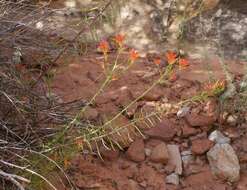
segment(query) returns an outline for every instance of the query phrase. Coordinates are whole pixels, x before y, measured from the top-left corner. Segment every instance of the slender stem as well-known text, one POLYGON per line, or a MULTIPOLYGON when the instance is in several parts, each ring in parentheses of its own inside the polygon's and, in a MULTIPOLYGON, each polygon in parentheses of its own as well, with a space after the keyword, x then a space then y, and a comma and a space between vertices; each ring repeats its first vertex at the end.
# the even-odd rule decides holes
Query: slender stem
POLYGON ((112 77, 112 76, 114 72, 117 67, 119 56, 122 50, 120 48, 119 50, 113 66, 111 70, 108 74, 104 82, 100 87, 98 90, 90 100, 79 112, 74 118, 65 128, 61 133, 52 143, 53 144, 55 143, 63 137, 66 131, 68 131, 70 127, 78 121, 84 112, 88 107, 90 105, 94 102, 97 97, 109 83, 111 81, 112 77))
MULTIPOLYGON (((131 122, 127 124, 114 128, 114 130, 109 132, 105 134, 106 133, 101 134, 100 132, 99 128, 96 129, 92 131, 90 131, 90 135, 92 139, 87 139, 88 142, 98 140, 111 135, 117 133, 123 129, 133 124, 134 123, 139 122, 148 118, 150 118, 156 115, 161 114, 165 112, 167 112, 163 110, 161 111, 157 111, 147 115, 148 116, 137 118, 131 122)), ((192 97, 189 99, 181 101, 175 104, 174 107, 180 106, 190 102, 199 101, 202 99, 203 100, 204 100, 209 97, 208 96, 206 92, 205 94, 204 92, 199 95, 196 95, 192 97)), ((108 121, 108 123, 113 121, 119 114, 112 119, 113 120, 108 121)), ((102 128, 106 126, 106 124, 105 123, 100 129, 103 130, 105 130, 102 128)), ((84 138, 86 137, 85 135, 84 138)))
POLYGON ((172 70, 173 68, 173 64, 169 64, 171 65, 168 65, 164 73, 160 76, 158 80, 157 80, 143 93, 134 100, 121 111, 110 120, 108 121, 102 126, 96 129, 96 131, 100 130, 105 127, 107 127, 107 126, 121 115, 131 106, 139 100, 155 87, 155 86, 161 82, 163 78, 169 74, 172 70))

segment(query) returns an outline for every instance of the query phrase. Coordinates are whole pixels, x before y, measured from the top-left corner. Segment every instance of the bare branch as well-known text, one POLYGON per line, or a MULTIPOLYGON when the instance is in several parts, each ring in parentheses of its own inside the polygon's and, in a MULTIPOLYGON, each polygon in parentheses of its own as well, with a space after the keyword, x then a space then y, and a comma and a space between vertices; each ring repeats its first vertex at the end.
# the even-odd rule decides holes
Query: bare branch
POLYGON ((25 189, 21 184, 21 183, 16 180, 18 180, 22 181, 26 183, 30 183, 30 180, 29 180, 25 178, 14 174, 10 174, 5 172, 2 170, 0 170, 0 176, 1 176, 5 179, 9 181, 10 181, 15 185, 21 190, 25 190, 25 189))

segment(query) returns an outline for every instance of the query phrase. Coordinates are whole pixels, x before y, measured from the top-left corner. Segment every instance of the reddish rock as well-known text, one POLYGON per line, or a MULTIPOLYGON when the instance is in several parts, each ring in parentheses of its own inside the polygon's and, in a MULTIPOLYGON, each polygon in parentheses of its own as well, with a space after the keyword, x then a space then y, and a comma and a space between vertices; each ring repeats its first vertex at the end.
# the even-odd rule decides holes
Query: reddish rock
POLYGON ((162 143, 163 143, 163 141, 158 139, 154 139, 150 138, 151 139, 147 139, 149 140, 145 142, 145 147, 148 148, 152 149, 156 147, 158 145, 162 143))
POLYGON ((129 107, 126 111, 126 115, 130 118, 134 116, 136 113, 138 109, 138 107, 142 104, 139 102, 137 103, 135 103, 129 107))
POLYGON ((111 150, 104 148, 106 147, 101 147, 100 150, 101 155, 103 158, 104 159, 111 161, 116 160, 119 156, 119 150, 115 149, 117 150, 111 150))
POLYGON ((200 155, 206 153, 214 144, 213 142, 207 139, 197 139, 193 141, 192 142, 192 152, 197 155, 200 155))
POLYGON ((135 177, 139 180, 136 180, 140 183, 145 181, 147 185, 148 186, 144 189, 148 190, 150 186, 151 187, 153 187, 149 189, 166 190, 166 185, 164 180, 164 176, 162 175, 160 175, 160 173, 150 166, 149 166, 145 164, 141 164, 140 167, 138 175, 135 177))
POLYGON ((191 175, 192 175, 202 172, 204 169, 201 164, 189 163, 191 164, 189 164, 184 167, 184 171, 183 175, 187 177, 191 175))
POLYGON ((112 99, 111 99, 113 95, 114 94, 111 94, 107 92, 106 92, 102 94, 101 94, 96 98, 95 103, 95 104, 99 106, 99 105, 108 103, 112 101, 112 99))
POLYGON ((211 125, 207 126, 203 126, 199 128, 204 132, 209 133, 213 126, 214 125, 211 125))
POLYGON ((120 106, 125 107, 131 103, 134 99, 132 96, 132 95, 129 89, 127 88, 123 88, 123 87, 119 89, 116 92, 117 96, 118 96, 116 100, 115 99, 116 104, 120 106))
POLYGON ((242 150, 245 152, 247 152, 247 138, 243 137, 238 140, 240 141, 239 144, 240 145, 242 150))
POLYGON ((131 144, 126 153, 128 158, 133 161, 138 162, 144 161, 145 159, 145 154, 144 143, 143 139, 138 139, 136 140, 131 144))
POLYGON ((83 116, 84 118, 88 120, 97 120, 99 116, 99 113, 96 109, 89 107, 84 111, 83 116))
POLYGON ((237 128, 228 128, 224 129, 224 134, 228 137, 234 140, 234 139, 238 139, 240 136, 241 135, 238 130, 240 129, 237 128))
POLYGON ((207 134, 206 132, 201 132, 203 133, 200 133, 195 136, 192 136, 188 138, 192 141, 198 139, 206 139, 208 135, 207 134))
POLYGON ((160 143, 162 144, 157 145, 152 151, 150 158, 151 161, 161 163, 167 163, 168 159, 169 159, 169 155, 167 147, 165 143, 160 143))
POLYGON ((155 88, 154 88, 146 94, 144 95, 142 99, 146 101, 158 101, 164 94, 162 90, 163 89, 161 89, 157 87, 155 88))
POLYGON ((180 94, 181 95, 181 99, 187 99, 191 97, 192 96, 196 95, 197 94, 199 90, 199 86, 196 85, 198 84, 194 84, 188 88, 185 89, 187 90, 182 90, 180 94))
POLYGON ((208 100, 204 108, 204 109, 208 116, 213 116, 217 117, 216 116, 218 117, 219 115, 219 110, 217 99, 213 98, 212 98, 208 100))
POLYGON ((214 180, 214 176, 211 173, 209 168, 207 168, 207 169, 199 173, 195 174, 193 174, 189 176, 184 179, 183 184, 186 188, 183 189, 190 190, 204 190, 202 189, 209 190, 224 190, 228 189, 229 186, 221 183, 218 181, 214 180))
POLYGON ((123 116, 119 116, 119 117, 112 121, 110 127, 107 127, 106 130, 112 135, 109 135, 109 138, 113 141, 118 143, 122 148, 126 148, 129 147, 132 142, 132 138, 133 139, 137 138, 137 135, 140 135, 135 132, 135 128, 127 118, 123 116))
POLYGON ((141 190, 141 188, 137 182, 131 179, 130 179, 128 184, 129 186, 129 190, 141 190))
POLYGON ((136 163, 129 161, 130 162, 128 167, 126 168, 119 167, 124 170, 120 170, 123 172, 123 175, 130 179, 132 178, 132 179, 137 175, 139 170, 136 163))
POLYGON ((239 155, 239 159, 240 163, 247 163, 247 154, 243 152, 242 151, 239 155))
POLYGON ((99 111, 100 116, 100 120, 104 120, 105 118, 109 118, 113 117, 113 114, 114 116, 116 112, 120 110, 119 109, 117 106, 115 106, 113 102, 108 102, 110 103, 103 104, 98 107, 97 108, 98 113, 99 111))
POLYGON ((175 126, 173 125, 172 124, 172 123, 167 120, 164 120, 157 125, 157 126, 145 131, 145 134, 151 137, 151 138, 155 138, 160 139, 165 141, 169 141, 173 139, 173 138, 176 134, 175 126))
POLYGON ((211 125, 215 122, 217 118, 216 118, 213 116, 202 115, 193 113, 189 114, 186 117, 186 119, 191 126, 194 127, 207 126, 211 125))
POLYGON ((187 126, 189 125, 185 125, 183 126, 182 127, 182 137, 188 137, 194 135, 196 135, 198 132, 198 130, 194 128, 187 126))

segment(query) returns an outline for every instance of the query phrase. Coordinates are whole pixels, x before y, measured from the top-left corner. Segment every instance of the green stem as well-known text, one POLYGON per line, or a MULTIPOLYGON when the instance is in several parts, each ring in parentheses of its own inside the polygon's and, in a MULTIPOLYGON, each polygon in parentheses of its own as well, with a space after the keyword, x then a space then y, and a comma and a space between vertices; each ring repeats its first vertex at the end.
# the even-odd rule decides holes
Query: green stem
POLYGON ((171 72, 173 68, 173 64, 169 64, 171 65, 168 65, 165 71, 160 77, 157 81, 156 81, 143 93, 134 100, 121 111, 110 120, 108 121, 102 126, 95 130, 95 132, 96 132, 107 126, 121 115, 130 107, 134 104, 144 96, 150 91, 158 84, 162 81, 162 79, 170 73, 171 73, 171 72))
POLYGON ((97 97, 109 83, 111 81, 112 77, 113 74, 116 68, 118 62, 119 56, 121 52, 121 48, 118 52, 118 53, 113 66, 110 72, 107 76, 104 82, 100 87, 98 90, 90 100, 79 112, 74 118, 65 128, 61 133, 51 144, 53 144, 59 141, 69 129, 69 128, 79 120, 83 113, 88 107, 90 105, 94 102, 97 97))

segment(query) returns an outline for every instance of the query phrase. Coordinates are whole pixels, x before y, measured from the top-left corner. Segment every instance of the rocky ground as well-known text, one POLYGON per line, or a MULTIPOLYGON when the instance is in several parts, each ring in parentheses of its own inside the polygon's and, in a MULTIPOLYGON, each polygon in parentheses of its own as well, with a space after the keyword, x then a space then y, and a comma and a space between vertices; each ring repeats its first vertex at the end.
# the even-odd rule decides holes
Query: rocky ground
MULTIPOLYGON (((103 161, 95 154, 79 154, 71 160, 67 171, 78 189, 125 190, 137 190, 141 189, 152 190, 181 190, 228 190, 232 189, 243 190, 247 188, 245 168, 247 152, 246 147, 246 112, 237 113, 233 110, 222 110, 217 98, 213 97, 201 102, 197 102, 181 108, 173 107, 175 103, 193 96, 202 90, 205 83, 210 75, 205 70, 205 64, 199 60, 190 60, 190 67, 184 70, 178 71, 176 79, 166 84, 157 86, 114 122, 114 126, 128 124, 134 116, 143 111, 150 113, 159 107, 171 108, 169 113, 162 116, 147 126, 143 123, 139 123, 138 127, 143 131, 144 138, 135 136, 132 141, 125 137, 124 150, 109 150, 101 146, 100 151, 103 161)), ((158 76, 158 69, 149 56, 141 59, 134 65, 132 69, 120 78, 113 81, 109 86, 96 100, 94 105, 87 110, 84 117, 92 122, 100 123, 106 118, 110 118, 117 114, 120 110, 143 92, 158 76)), ((99 63, 103 61, 103 57, 95 51, 86 56, 70 58, 66 60, 67 65, 57 69, 52 86, 53 92, 64 102, 72 101, 78 99, 88 100, 95 92, 101 83, 102 69, 99 63)), ((241 68, 245 63, 227 61, 237 82, 243 73, 241 68)), ((222 79, 224 76, 216 58, 214 63, 209 63, 216 79, 222 79)), ((66 189, 66 187, 59 187, 59 189, 66 189)), ((110 55, 114 58, 114 52, 110 55)))
MULTIPOLYGON (((191 56, 203 58, 205 54, 214 55, 223 55, 231 59, 237 59, 246 60, 246 50, 247 28, 246 11, 247 2, 243 0, 178 0, 174 1, 170 0, 156 0, 152 1, 144 0, 137 0, 121 1, 112 2, 113 9, 102 15, 109 20, 113 21, 104 23, 100 28, 94 29, 94 37, 85 33, 81 38, 82 41, 88 40, 91 41, 107 37, 116 33, 124 33, 128 44, 136 49, 144 55, 147 51, 152 52, 158 52, 162 49, 180 48, 190 52, 191 56), (203 6, 199 7, 201 2, 203 2, 203 6)), ((97 2, 90 0, 85 1, 75 0, 63 0, 59 1, 54 1, 51 6, 55 10, 44 24, 55 33, 62 35, 67 40, 71 40, 76 34, 83 24, 80 22, 82 17, 92 18, 97 12, 91 11, 85 12, 86 7, 89 9, 96 6, 97 2)))
MULTIPOLYGON (((108 150, 102 145, 97 154, 85 150, 69 160, 66 172, 77 189, 123 190, 247 190, 247 175, 246 171, 247 155, 247 123, 246 102, 241 102, 236 95, 222 106, 218 98, 213 96, 205 100, 200 99, 184 104, 177 103, 191 98, 204 90, 205 85, 210 79, 221 80, 226 78, 220 63, 224 61, 227 65, 228 69, 233 76, 234 83, 239 91, 239 82, 244 75, 246 62, 240 60, 246 60, 246 13, 242 6, 235 6, 233 2, 229 8, 217 1, 204 0, 213 3, 209 8, 209 16, 203 14, 198 17, 191 17, 184 28, 187 33, 185 42, 178 40, 179 35, 172 36, 175 32, 180 35, 180 25, 184 20, 172 15, 169 21, 169 15, 161 15, 168 10, 177 15, 176 6, 170 6, 170 0, 164 2, 157 0, 155 5, 160 3, 159 7, 154 6, 151 1, 131 1, 125 6, 121 7, 120 13, 123 17, 116 21, 120 26, 113 25, 117 30, 105 31, 105 28, 96 31, 97 38, 105 38, 117 32, 121 32, 126 35, 127 44, 138 49, 142 56, 123 76, 114 79, 108 87, 97 97, 95 101, 84 113, 83 120, 95 125, 101 125, 117 114, 125 107, 143 93, 159 76, 159 71, 163 64, 157 66, 154 62, 154 57, 165 59, 164 53, 170 48, 183 50, 187 54, 190 65, 188 68, 176 71, 176 77, 166 83, 158 84, 148 93, 115 119, 111 127, 126 126, 128 132, 117 133, 113 138, 120 143, 123 149, 108 150), (147 115, 161 109, 167 110, 166 114, 161 114, 146 121, 135 123, 142 134, 138 133, 129 134, 133 129, 131 122, 135 118, 141 115, 147 115), (226 54, 227 60, 223 60, 223 56, 222 51, 226 54), (158 53, 146 53, 149 51, 158 53), (209 47, 205 46, 208 41, 209 47), (215 46, 214 42, 220 43, 215 46)), ((75 44, 72 40, 84 24, 82 17, 94 18, 95 13, 83 15, 75 9, 63 9, 63 1, 55 1, 54 10, 48 9, 36 15, 37 18, 46 13, 47 17, 44 21, 28 22, 35 17, 31 16, 25 21, 34 27, 31 31, 36 34, 37 41, 31 41, 39 46, 49 40, 41 38, 41 33, 53 38, 59 38, 59 42, 71 42, 67 54, 72 48, 74 54, 65 56, 53 65, 49 96, 54 96, 59 103, 75 102, 79 100, 86 102, 93 96, 104 80, 104 76, 101 64, 105 58, 96 49, 95 41, 85 28, 85 35, 75 44)), ((30 32, 21 42, 16 41, 14 47, 20 47, 23 51, 24 65, 32 66, 36 61, 47 57, 57 55, 59 51, 56 46, 49 46, 45 54, 35 57, 37 53, 29 50, 30 45, 23 42, 29 42, 30 32)), ((71 189, 70 185, 56 179, 52 180, 58 189, 67 190, 71 189)), ((117 54, 113 51, 109 56, 109 60, 114 60, 117 54)), ((127 55, 126 51, 121 57, 120 61, 126 60, 127 55)), ((246 5, 245 1, 239 0, 239 4, 246 5)), ((105 24, 106 29, 111 27, 105 24)))

